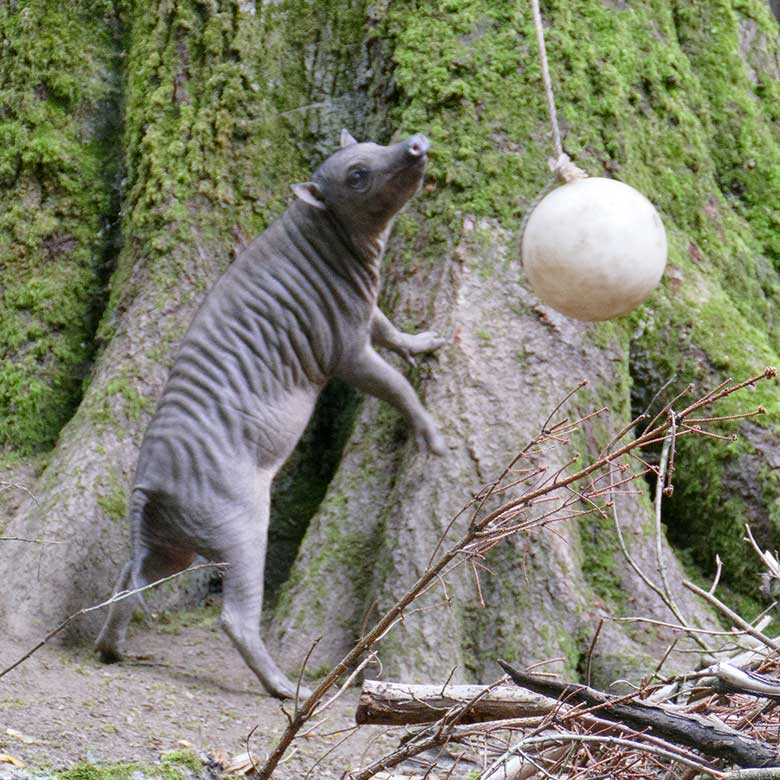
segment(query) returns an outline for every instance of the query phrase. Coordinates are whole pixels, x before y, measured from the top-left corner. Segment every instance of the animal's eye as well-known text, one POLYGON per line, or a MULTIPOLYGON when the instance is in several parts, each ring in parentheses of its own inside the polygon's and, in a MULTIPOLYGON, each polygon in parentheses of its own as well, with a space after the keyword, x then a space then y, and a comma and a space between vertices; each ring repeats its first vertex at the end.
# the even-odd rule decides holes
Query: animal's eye
POLYGON ((369 171, 363 168, 356 168, 348 172, 347 178, 347 182, 351 188, 360 190, 367 186, 369 177, 369 171))

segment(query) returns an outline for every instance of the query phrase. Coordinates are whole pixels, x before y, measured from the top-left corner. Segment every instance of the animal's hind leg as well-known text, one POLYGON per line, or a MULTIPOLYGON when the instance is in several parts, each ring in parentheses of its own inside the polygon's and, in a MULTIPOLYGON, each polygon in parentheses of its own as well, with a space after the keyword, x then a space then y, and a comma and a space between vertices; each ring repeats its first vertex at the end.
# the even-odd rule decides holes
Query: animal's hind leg
MULTIPOLYGON (((135 597, 130 597, 121 601, 110 604, 108 616, 95 643, 95 648, 101 660, 106 663, 112 663, 121 659, 127 625, 137 603, 135 597)), ((132 578, 132 561, 129 561, 123 568, 114 589, 114 594, 127 590, 132 578)))
MULTIPOLYGON (((280 698, 295 698, 296 686, 278 667, 271 657, 261 637, 261 616, 262 612, 264 567, 267 539, 269 494, 265 490, 258 506, 244 516, 236 517, 232 529, 230 546, 224 546, 217 554, 220 560, 228 564, 224 571, 221 625, 248 665, 268 692, 280 698)), ((307 696, 309 691, 301 688, 300 696, 307 696)))
MULTIPOLYGON (((115 587, 114 593, 139 588, 182 570, 188 566, 194 557, 194 553, 180 553, 174 554, 168 551, 144 549, 137 560, 132 560, 125 565, 115 587)), ((134 595, 112 603, 106 620, 95 643, 95 648, 101 660, 107 663, 118 661, 122 657, 127 627, 134 610, 140 603, 140 595, 134 595)))

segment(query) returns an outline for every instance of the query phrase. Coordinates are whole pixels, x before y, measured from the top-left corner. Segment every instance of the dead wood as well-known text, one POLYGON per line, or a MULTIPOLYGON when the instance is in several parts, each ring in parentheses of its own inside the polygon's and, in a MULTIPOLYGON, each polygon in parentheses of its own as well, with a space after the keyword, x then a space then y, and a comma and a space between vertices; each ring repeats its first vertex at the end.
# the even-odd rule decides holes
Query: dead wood
POLYGON ((415 685, 368 680, 363 685, 355 716, 356 723, 360 725, 411 725, 431 723, 439 720, 454 707, 463 707, 464 711, 458 717, 458 722, 464 724, 544 715, 550 712, 557 704, 555 700, 508 685, 498 686, 490 689, 477 685, 415 685))
POLYGON ((713 673, 725 689, 766 699, 780 700, 780 680, 740 669, 734 665, 727 663, 718 663, 713 668, 713 673))
POLYGON ((696 749, 710 756, 719 757, 743 767, 761 767, 780 766, 780 752, 768 744, 748 737, 712 717, 705 717, 689 713, 685 714, 662 706, 633 702, 628 703, 583 685, 565 684, 545 678, 525 674, 500 661, 501 666, 518 686, 539 694, 558 698, 571 705, 580 703, 598 707, 599 718, 622 722, 636 729, 649 729, 652 734, 696 749))

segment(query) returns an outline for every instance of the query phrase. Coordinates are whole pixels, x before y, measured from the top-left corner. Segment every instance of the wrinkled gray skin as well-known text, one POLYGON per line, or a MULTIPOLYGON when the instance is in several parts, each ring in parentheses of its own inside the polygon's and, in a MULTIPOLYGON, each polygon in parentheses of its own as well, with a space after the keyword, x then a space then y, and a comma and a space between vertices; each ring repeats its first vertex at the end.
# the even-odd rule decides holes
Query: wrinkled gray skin
MULTIPOLYGON (((393 217, 418 190, 422 181, 430 143, 422 134, 390 147, 358 143, 344 130, 340 150, 323 163, 311 181, 293 186, 297 198, 283 216, 247 247, 210 292, 186 334, 156 412, 143 439, 129 504, 132 556, 117 582, 117 591, 139 587, 187 567, 196 554, 229 564, 224 573, 221 625, 268 692, 279 697, 295 696, 295 686, 272 661, 260 634, 271 480, 294 448, 311 415, 318 395, 330 378, 337 377, 396 406, 408 420, 420 449, 443 455, 444 441, 407 380, 375 352, 374 344, 394 350, 412 362, 414 354, 436 350, 444 341, 429 332, 413 335, 400 333, 377 308, 380 260, 393 217)), ((136 604, 130 599, 113 604, 95 646, 106 662, 120 658, 128 621, 136 604)))

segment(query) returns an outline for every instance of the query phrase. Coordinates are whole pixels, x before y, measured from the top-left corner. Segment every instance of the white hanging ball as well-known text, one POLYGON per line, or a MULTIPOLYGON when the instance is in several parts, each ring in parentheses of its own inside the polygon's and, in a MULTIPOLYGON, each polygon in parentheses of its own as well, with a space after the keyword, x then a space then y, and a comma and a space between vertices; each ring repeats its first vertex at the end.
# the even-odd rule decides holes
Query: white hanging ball
POLYGON ((569 317, 587 321, 607 320, 630 312, 648 296, 660 281, 667 260, 667 242, 664 227, 654 206, 638 191, 619 181, 602 178, 584 178, 569 182, 552 191, 537 205, 527 223, 521 246, 522 262, 530 284, 544 302, 569 317))

